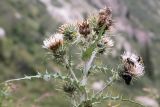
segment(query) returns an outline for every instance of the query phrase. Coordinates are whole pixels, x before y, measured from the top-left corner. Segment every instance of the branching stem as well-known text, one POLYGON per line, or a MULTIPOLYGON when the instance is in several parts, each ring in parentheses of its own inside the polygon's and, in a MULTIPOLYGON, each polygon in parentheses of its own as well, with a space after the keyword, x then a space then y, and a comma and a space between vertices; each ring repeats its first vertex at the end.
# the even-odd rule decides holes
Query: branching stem
POLYGON ((8 80, 2 83, 7 83, 16 81, 25 80, 30 80, 34 78, 42 78, 42 75, 40 74, 33 76, 26 76, 22 78, 12 79, 8 80))

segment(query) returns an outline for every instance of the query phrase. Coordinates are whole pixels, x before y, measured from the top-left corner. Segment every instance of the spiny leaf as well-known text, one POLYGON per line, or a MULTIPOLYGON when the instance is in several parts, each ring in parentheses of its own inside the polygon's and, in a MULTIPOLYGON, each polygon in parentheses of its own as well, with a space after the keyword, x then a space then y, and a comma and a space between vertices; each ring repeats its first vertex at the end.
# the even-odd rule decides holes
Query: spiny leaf
POLYGON ((92 53, 95 49, 97 45, 97 44, 103 35, 104 27, 105 26, 103 26, 100 31, 98 35, 98 37, 93 44, 92 44, 87 48, 85 52, 83 52, 82 56, 82 60, 86 61, 91 57, 92 53))

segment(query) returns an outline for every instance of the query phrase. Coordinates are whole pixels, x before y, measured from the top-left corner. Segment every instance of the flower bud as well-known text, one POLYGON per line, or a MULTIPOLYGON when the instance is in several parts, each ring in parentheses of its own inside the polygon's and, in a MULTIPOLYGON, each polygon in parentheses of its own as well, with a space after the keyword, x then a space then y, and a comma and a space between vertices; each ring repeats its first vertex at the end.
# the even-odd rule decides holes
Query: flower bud
POLYGON ((68 83, 68 82, 64 84, 63 88, 64 92, 65 92, 72 95, 76 90, 76 88, 72 83, 68 83))
POLYGON ((61 26, 60 26, 58 30, 58 32, 64 35, 64 39, 67 40, 73 40, 76 36, 77 31, 76 27, 72 24, 65 24, 61 26))

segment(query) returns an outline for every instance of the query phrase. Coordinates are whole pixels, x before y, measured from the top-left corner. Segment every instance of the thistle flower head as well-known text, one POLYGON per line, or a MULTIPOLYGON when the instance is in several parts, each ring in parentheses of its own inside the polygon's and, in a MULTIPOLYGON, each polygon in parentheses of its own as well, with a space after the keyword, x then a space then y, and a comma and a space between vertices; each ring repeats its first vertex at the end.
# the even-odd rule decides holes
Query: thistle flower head
POLYGON ((110 16, 112 15, 112 12, 110 8, 108 7, 104 7, 106 8, 101 9, 100 8, 99 15, 110 16))
POLYGON ((129 52, 125 52, 122 56, 121 54, 122 60, 122 62, 124 66, 124 70, 122 72, 122 77, 128 85, 129 83, 130 85, 130 81, 132 80, 132 77, 135 78, 143 76, 144 72, 144 67, 142 62, 142 58, 136 55, 129 52))
POLYGON ((100 10, 99 12, 97 24, 97 28, 95 28, 95 29, 98 34, 101 28, 102 29, 103 26, 104 28, 104 32, 103 32, 104 34, 105 30, 109 30, 110 26, 112 26, 113 23, 112 18, 112 13, 110 8, 106 8, 105 6, 105 8, 100 10))
POLYGON ((43 46, 42 47, 50 50, 53 51, 57 50, 59 47, 60 46, 63 44, 63 34, 55 33, 57 34, 52 35, 48 38, 46 38, 43 42, 43 46))
POLYGON ((91 31, 90 29, 89 22, 86 20, 78 23, 79 33, 85 37, 86 39, 87 35, 89 35, 91 31))
POLYGON ((76 36, 77 31, 76 27, 72 24, 63 24, 63 25, 59 27, 58 32, 64 35, 64 39, 69 40, 73 40, 76 36))
POLYGON ((134 77, 138 77, 143 76, 144 72, 144 67, 142 62, 142 58, 141 57, 136 55, 137 54, 133 54, 129 52, 125 52, 122 56, 122 60, 126 69, 127 69, 127 71, 131 73, 134 77))
POLYGON ((113 47, 114 45, 114 43, 112 39, 108 37, 104 37, 102 40, 102 41, 106 46, 107 47, 113 47))
POLYGON ((123 55, 121 55, 123 61, 126 61, 128 57, 131 61, 132 61, 136 63, 138 60, 139 56, 137 56, 137 55, 130 52, 124 52, 123 55))
POLYGON ((91 24, 94 25, 94 30, 98 35, 101 31, 103 35, 107 29, 108 31, 113 24, 112 16, 112 12, 110 8, 105 7, 104 9, 100 9, 98 16, 95 18, 91 18, 92 20, 90 21, 96 23, 96 27, 95 24, 91 24), (103 27, 103 32, 102 30, 103 27))
POLYGON ((103 54, 106 50, 106 48, 110 48, 114 46, 114 42, 110 37, 106 36, 102 38, 101 42, 96 45, 99 47, 99 53, 103 54))

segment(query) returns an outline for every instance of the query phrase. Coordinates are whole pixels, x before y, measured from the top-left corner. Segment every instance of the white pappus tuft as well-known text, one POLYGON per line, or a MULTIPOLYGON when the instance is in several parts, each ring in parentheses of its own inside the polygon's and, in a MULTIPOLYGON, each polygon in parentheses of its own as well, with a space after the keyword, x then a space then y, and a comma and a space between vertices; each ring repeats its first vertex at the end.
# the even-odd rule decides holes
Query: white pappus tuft
POLYGON ((125 52, 122 56, 121 54, 122 60, 122 61, 124 65, 125 72, 131 73, 130 74, 134 77, 139 77, 143 76, 144 72, 144 66, 142 62, 143 62, 141 57, 136 55, 137 54, 134 54, 130 52, 125 52))
POLYGON ((43 42, 43 46, 41 47, 54 51, 57 49, 58 49, 59 46, 63 44, 63 34, 55 33, 57 34, 52 35, 48 38, 46 38, 43 42))
POLYGON ((114 45, 114 41, 109 37, 104 37, 102 41, 103 41, 104 45, 105 43, 107 47, 113 47, 114 45))

